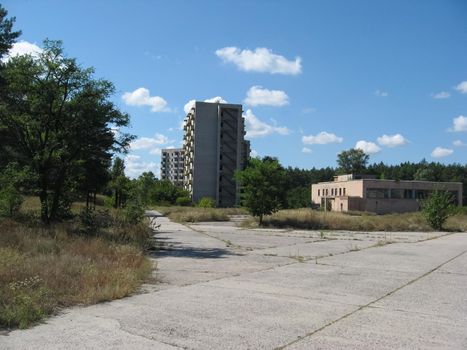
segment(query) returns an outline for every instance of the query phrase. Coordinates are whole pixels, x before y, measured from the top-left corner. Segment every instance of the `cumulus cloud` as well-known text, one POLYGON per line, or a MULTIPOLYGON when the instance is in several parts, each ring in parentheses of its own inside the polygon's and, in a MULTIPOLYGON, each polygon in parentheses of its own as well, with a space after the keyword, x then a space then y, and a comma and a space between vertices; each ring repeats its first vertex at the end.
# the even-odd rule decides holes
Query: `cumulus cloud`
POLYGON ((7 56, 3 58, 4 62, 13 57, 24 55, 28 54, 37 57, 40 53, 44 52, 43 51, 40 47, 33 43, 31 43, 27 41, 20 41, 15 43, 14 43, 12 47, 9 51, 7 56))
POLYGON ((255 150, 251 150, 250 155, 251 157, 255 158, 259 156, 257 151, 255 150))
POLYGON ((156 133, 154 137, 151 138, 147 137, 142 137, 135 140, 130 143, 130 149, 133 150, 137 150, 148 149, 152 150, 157 148, 157 146, 163 145, 169 143, 169 142, 168 138, 164 135, 156 133))
POLYGON ((434 158, 439 158, 446 157, 452 154, 453 154, 454 151, 451 149, 444 148, 440 147, 437 147, 432 151, 431 156, 434 158))
POLYGON ((132 178, 136 178, 144 172, 152 171, 158 178, 160 175, 160 164, 153 162, 149 162, 142 160, 140 156, 136 155, 127 155, 125 158, 125 172, 128 177, 132 178))
POLYGON ((312 153, 312 150, 311 149, 307 147, 303 147, 302 150, 303 153, 312 153))
POLYGON ((465 143, 460 140, 455 140, 454 142, 453 140, 453 145, 457 147, 460 147, 467 146, 467 143, 465 143))
MULTIPOLYGON (((221 97, 219 96, 217 96, 212 98, 204 100, 204 102, 211 103, 229 103, 221 97)), ((192 99, 194 100, 189 100, 184 106, 184 110, 185 114, 188 114, 190 111, 195 105, 196 100, 192 99)))
POLYGON ((304 136, 302 138, 302 142, 305 144, 326 144, 337 143, 341 143, 343 142, 343 138, 336 135, 332 133, 329 133, 325 131, 323 131, 316 135, 312 135, 304 136))
POLYGON ((354 148, 356 149, 360 149, 365 153, 370 155, 373 154, 377 153, 381 151, 381 148, 377 145, 375 143, 362 140, 361 140, 357 142, 354 148))
POLYGON ((289 97, 284 91, 280 90, 270 90, 263 88, 260 86, 253 86, 247 91, 247 96, 244 101, 247 104, 253 106, 263 105, 274 106, 283 106, 289 104, 289 97))
POLYGON ((264 122, 258 119, 249 108, 244 115, 246 126, 246 137, 252 138, 257 137, 267 136, 275 133, 283 135, 287 135, 290 134, 290 130, 286 127, 282 126, 271 125, 264 122))
POLYGON ((123 101, 128 105, 135 106, 147 106, 151 107, 151 112, 162 112, 167 111, 167 103, 162 97, 158 96, 150 96, 150 91, 146 88, 142 87, 137 89, 132 92, 125 92, 122 96, 123 101))
POLYGON ((385 134, 380 137, 377 138, 377 140, 378 144, 384 146, 392 148, 404 145, 408 142, 407 141, 401 134, 389 135, 385 134))
POLYGON ((467 117, 466 117, 462 115, 457 116, 459 117, 453 118, 453 124, 451 128, 448 130, 451 131, 458 132, 467 131, 467 117))
POLYGON ((450 93, 445 91, 440 91, 442 92, 434 93, 431 95, 433 99, 446 99, 450 97, 450 93))
POLYGON ((273 53, 269 48, 257 48, 253 51, 248 49, 242 50, 236 47, 226 47, 221 49, 216 50, 215 54, 225 62, 235 64, 239 69, 243 71, 264 72, 274 74, 296 75, 301 73, 301 58, 297 57, 293 60, 289 60, 283 56, 273 53))
POLYGON ((379 89, 375 91, 374 94, 379 97, 387 97, 389 95, 387 91, 379 90, 379 89))
POLYGON ((455 90, 459 91, 461 93, 466 94, 467 92, 467 81, 462 81, 462 82, 458 84, 455 88, 455 90))

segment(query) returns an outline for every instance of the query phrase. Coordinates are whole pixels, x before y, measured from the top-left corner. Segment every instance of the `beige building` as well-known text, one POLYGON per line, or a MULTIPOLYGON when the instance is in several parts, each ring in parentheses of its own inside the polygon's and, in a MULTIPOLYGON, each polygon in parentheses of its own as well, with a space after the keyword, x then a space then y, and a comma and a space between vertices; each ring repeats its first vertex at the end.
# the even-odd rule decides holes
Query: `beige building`
POLYGON ((456 205, 462 206, 462 183, 458 182, 403 181, 389 180, 381 180, 368 176, 357 176, 350 174, 348 175, 335 176, 333 182, 324 182, 312 185, 311 190, 311 198, 314 205, 330 211, 361 211, 374 212, 380 214, 416 211, 420 209, 420 200, 426 198, 434 190, 448 191, 452 194, 456 205))

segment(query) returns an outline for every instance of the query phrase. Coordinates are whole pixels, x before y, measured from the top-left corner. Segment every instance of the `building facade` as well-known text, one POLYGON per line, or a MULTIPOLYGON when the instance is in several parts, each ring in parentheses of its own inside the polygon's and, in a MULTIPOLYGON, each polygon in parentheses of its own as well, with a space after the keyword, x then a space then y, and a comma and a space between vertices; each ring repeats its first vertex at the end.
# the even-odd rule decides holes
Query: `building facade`
POLYGON ((183 149, 162 149, 161 154, 161 179, 169 180, 175 185, 179 187, 183 187, 184 162, 183 149))
POLYGON ((244 140, 245 131, 242 113, 242 105, 217 103, 196 102, 186 117, 184 123, 184 141, 183 150, 185 159, 184 170, 184 188, 191 194, 193 202, 205 197, 209 197, 215 200, 217 207, 231 207, 239 204, 240 187, 234 178, 235 171, 244 168, 250 152, 249 147, 249 142, 244 140))
POLYGON ((324 182, 312 185, 311 190, 311 198, 313 205, 321 207, 325 210, 340 211, 363 211, 372 212, 380 214, 416 211, 420 210, 420 201, 428 197, 430 193, 437 190, 450 192, 453 198, 454 204, 462 207, 462 183, 458 182, 403 181, 389 180, 384 180, 368 177, 350 175, 346 175, 336 176, 332 182, 324 182))

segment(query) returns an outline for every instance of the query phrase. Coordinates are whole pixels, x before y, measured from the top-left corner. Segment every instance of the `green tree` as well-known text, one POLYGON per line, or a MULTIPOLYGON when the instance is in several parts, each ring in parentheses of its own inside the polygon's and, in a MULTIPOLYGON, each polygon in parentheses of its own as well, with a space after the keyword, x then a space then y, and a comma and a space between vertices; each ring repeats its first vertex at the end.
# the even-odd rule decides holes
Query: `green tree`
POLYGON ((443 225, 449 216, 453 214, 452 196, 449 192, 443 191, 434 191, 427 199, 422 202, 422 213, 428 223, 433 229, 438 230, 442 230, 443 225))
POLYGON ((339 172, 343 174, 360 174, 364 172, 369 160, 369 155, 365 154, 363 150, 359 149, 348 149, 350 150, 345 150, 338 154, 337 164, 339 168, 339 172))
POLYGON ((11 48, 16 39, 21 35, 21 31, 13 31, 13 25, 15 21, 15 17, 7 18, 8 13, 6 9, 3 8, 0 3, 0 59, 2 59, 4 55, 6 55, 11 48))
POLYGON ((280 207, 284 193, 283 184, 284 186, 285 171, 276 159, 268 157, 261 159, 251 158, 247 167, 244 170, 236 172, 235 178, 240 182, 242 190, 242 203, 249 211, 254 216, 259 216, 259 224, 262 224, 264 215, 269 215, 277 211, 280 207))
POLYGON ((73 58, 67 58, 59 41, 44 41, 44 51, 37 57, 25 55, 12 58, 7 62, 3 71, 5 79, 5 90, 0 103, 0 152, 21 165, 28 165, 37 176, 36 188, 41 204, 41 217, 43 222, 47 223, 58 218, 61 204, 67 197, 84 164, 94 157, 102 160, 93 164, 104 166, 115 151, 125 151, 132 139, 131 135, 120 133, 116 136, 112 129, 129 125, 129 116, 119 111, 109 99, 114 92, 114 85, 109 81, 93 78, 93 68, 81 68, 73 58))

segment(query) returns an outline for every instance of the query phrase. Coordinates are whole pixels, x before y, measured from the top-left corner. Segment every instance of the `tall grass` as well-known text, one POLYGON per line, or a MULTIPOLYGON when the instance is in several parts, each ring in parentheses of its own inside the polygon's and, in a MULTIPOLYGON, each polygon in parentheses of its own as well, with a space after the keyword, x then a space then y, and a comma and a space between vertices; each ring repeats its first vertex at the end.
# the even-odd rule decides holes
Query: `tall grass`
MULTIPOLYGON (((389 214, 387 215, 373 215, 366 213, 352 213, 324 212, 308 209, 293 209, 289 210, 282 210, 263 218, 263 226, 267 227, 290 228, 320 230, 320 229, 331 230, 372 231, 432 231, 432 230, 420 213, 389 214)), ((458 214, 449 218, 445 225, 446 229, 454 231, 463 231, 467 230, 467 215, 458 214)), ((245 226, 257 226, 256 220, 249 220, 244 223, 245 226)))
POLYGON ((212 208, 192 207, 174 206, 169 207, 156 207, 155 209, 167 216, 173 221, 178 222, 192 222, 215 221, 230 221, 229 215, 241 215, 246 213, 245 209, 239 208, 212 208))
POLYGON ((94 231, 84 230, 78 216, 73 220, 44 227, 33 218, 37 217, 38 203, 35 199, 27 198, 21 210, 21 220, 30 215, 30 219, 20 222, 9 219, 0 220, 0 328, 24 328, 38 321, 62 307, 79 304, 86 305, 125 297, 135 292, 144 280, 151 276, 152 264, 143 251, 151 246, 152 234, 146 223, 142 222, 134 225, 128 225, 117 219, 118 213, 111 211, 109 215, 110 223, 98 228, 94 231))

